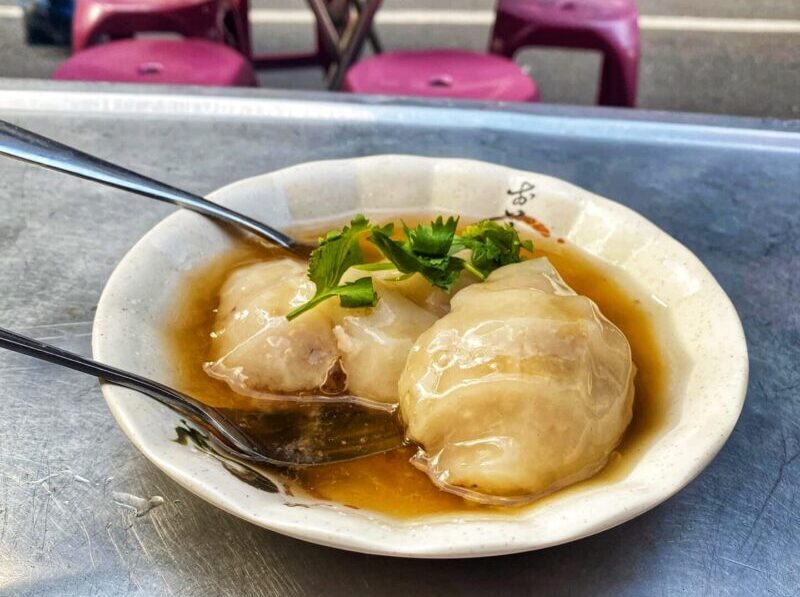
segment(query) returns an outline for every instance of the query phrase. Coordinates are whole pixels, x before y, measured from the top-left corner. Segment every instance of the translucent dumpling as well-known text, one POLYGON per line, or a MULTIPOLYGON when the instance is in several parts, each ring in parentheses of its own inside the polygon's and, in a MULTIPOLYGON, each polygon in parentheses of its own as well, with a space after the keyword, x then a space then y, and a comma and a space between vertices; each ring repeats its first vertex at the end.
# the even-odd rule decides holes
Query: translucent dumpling
POLYGON ((457 281, 450 294, 441 289, 434 286, 420 274, 414 274, 408 277, 404 276, 396 270, 371 272, 373 279, 383 281, 386 287, 399 293, 417 305, 439 318, 450 311, 450 301, 452 295, 468 285, 477 281, 472 275, 463 272, 457 281))
MULTIPOLYGON (((306 265, 289 258, 243 266, 232 274, 221 287, 218 311, 212 334, 211 362, 206 365, 207 374, 227 382, 235 391, 245 395, 260 396, 272 393, 316 392, 328 382, 329 375, 339 367, 346 374, 345 389, 349 394, 375 401, 393 403, 398 402, 397 385, 409 351, 419 335, 433 324, 437 317, 413 302, 390 283, 375 279, 374 284, 380 300, 375 308, 342 309, 335 298, 324 302, 290 322, 284 317, 289 311, 305 302, 314 295, 315 285, 306 277, 306 265)), ((350 269, 341 282, 351 281, 371 274, 350 269)))
MULTIPOLYGON (((408 353, 418 337, 435 322, 436 316, 413 302, 397 290, 394 282, 384 282, 373 276, 373 283, 380 300, 374 308, 362 309, 352 309, 336 308, 335 320, 337 324, 334 330, 341 356, 341 365, 346 375, 348 392, 360 397, 383 402, 395 403, 398 399, 397 388, 399 379, 405 365, 408 353)), ((357 270, 349 270, 343 278, 343 283, 367 275, 357 270)))
POLYGON ((212 334, 211 353, 212 362, 206 365, 207 373, 228 383, 235 391, 245 394, 268 392, 285 393, 315 390, 324 384, 339 358, 339 354, 330 313, 331 302, 325 303, 289 322, 284 317, 290 310, 306 302, 315 292, 315 285, 306 278, 306 265, 288 258, 245 266, 236 270, 221 287, 218 311, 212 334))
POLYGON ((452 297, 452 310, 420 336, 410 353, 399 384, 400 406, 409 437, 423 447, 418 462, 438 485, 484 502, 534 498, 588 477, 603 467, 628 425, 632 413, 634 368, 629 345, 623 334, 601 314, 592 300, 572 292, 545 258, 505 266, 492 273, 485 283, 471 285, 452 297))

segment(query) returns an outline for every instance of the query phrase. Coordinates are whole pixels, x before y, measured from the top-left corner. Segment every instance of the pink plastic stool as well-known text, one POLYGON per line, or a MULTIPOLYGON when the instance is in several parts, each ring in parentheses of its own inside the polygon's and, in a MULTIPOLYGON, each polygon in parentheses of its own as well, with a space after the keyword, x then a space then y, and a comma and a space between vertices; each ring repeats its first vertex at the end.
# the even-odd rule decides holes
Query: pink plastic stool
POLYGON ((356 64, 348 70, 343 83, 343 90, 356 93, 394 95, 440 97, 482 100, 528 102, 538 101, 538 90, 533 80, 529 77, 511 60, 497 56, 459 50, 425 50, 386 53, 370 57, 356 64))
POLYGON ((197 40, 136 39, 116 41, 94 47, 75 54, 61 65, 52 76, 58 80, 69 80, 213 86, 257 86, 255 75, 248 61, 239 52, 219 43, 197 40))
POLYGON ((231 13, 235 10, 229 2, 221 0, 77 0, 72 26, 72 43, 73 53, 100 42, 103 37, 115 39, 133 37, 137 32, 172 32, 188 37, 222 40, 225 36, 224 23, 226 13, 231 13))
POLYGON ((634 0, 498 0, 496 19, 491 36, 490 51, 511 58, 520 49, 527 46, 565 47, 598 50, 604 53, 598 103, 604 105, 634 107, 636 98, 640 44, 637 7, 634 0))

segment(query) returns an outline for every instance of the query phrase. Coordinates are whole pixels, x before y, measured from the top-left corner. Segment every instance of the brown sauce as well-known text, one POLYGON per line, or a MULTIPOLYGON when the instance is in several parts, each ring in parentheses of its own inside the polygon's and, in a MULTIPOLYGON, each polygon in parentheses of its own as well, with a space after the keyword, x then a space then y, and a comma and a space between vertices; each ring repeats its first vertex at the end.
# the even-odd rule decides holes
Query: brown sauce
MULTIPOLYGON (((643 294, 635 292, 630 281, 623 282, 617 272, 611 280, 608 269, 569 243, 548 239, 521 226, 521 234, 533 240, 536 247, 535 256, 547 256, 568 284, 597 303, 601 310, 628 338, 637 369, 633 419, 622 441, 604 469, 593 477, 521 508, 533 508, 560 494, 593 484, 607 483, 624 476, 642 454, 656 433, 665 427, 667 419, 666 389, 667 379, 665 347, 659 343, 654 322, 663 308, 643 294)), ((510 509, 481 506, 436 488, 426 475, 408 463, 414 449, 407 447, 359 460, 294 470, 283 479, 294 493, 306 494, 348 506, 402 518, 445 513, 489 512, 508 513, 510 509)), ((287 256, 281 250, 243 243, 188 275, 182 292, 177 299, 174 315, 164 326, 165 340, 174 364, 176 387, 211 405, 242 410, 257 409, 258 400, 237 394, 223 382, 207 376, 201 367, 208 356, 219 290, 229 273, 238 267, 249 263, 287 256)), ((335 222, 325 224, 325 230, 303 230, 302 235, 310 238, 342 224, 335 222)), ((406 220, 427 220, 429 216, 417 216, 406 220)))

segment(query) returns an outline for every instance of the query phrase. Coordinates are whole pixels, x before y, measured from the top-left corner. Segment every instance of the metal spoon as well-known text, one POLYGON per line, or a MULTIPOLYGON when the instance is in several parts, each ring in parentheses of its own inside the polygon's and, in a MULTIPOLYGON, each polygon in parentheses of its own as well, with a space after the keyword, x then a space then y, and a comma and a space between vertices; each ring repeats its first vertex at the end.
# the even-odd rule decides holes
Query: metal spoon
POLYGON ((166 184, 88 154, 4 121, 0 120, 0 154, 58 171, 182 207, 242 228, 299 256, 306 258, 314 248, 295 239, 265 224, 194 194, 166 184))
POLYGON ((157 382, 92 360, 31 338, 0 328, 0 347, 97 377, 106 382, 135 390, 163 404, 209 432, 220 450, 232 457, 240 460, 283 467, 317 465, 358 458, 390 450, 403 445, 404 435, 402 425, 394 412, 351 402, 327 402, 268 409, 275 404, 266 403, 265 411, 243 411, 210 407, 187 395, 157 382))
MULTIPOLYGON (((222 450, 242 460, 286 466, 321 464, 360 457, 394 448, 403 443, 402 427, 393 413, 352 402, 326 402, 288 408, 259 411, 241 411, 212 408, 187 395, 153 381, 85 358, 0 328, 0 347, 5 348, 93 375, 111 383, 134 389, 164 404, 210 432, 222 450)), ((192 194, 131 171, 4 121, 0 121, 0 154, 183 207, 244 229, 304 258, 314 249, 265 224, 192 194)))

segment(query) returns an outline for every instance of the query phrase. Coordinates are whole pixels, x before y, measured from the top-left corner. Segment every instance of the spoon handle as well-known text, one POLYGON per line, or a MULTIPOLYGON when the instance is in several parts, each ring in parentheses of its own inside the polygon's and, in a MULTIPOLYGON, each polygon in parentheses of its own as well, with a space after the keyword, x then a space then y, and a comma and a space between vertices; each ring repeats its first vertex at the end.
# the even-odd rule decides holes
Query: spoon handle
POLYGON ((179 206, 213 218, 237 225, 290 251, 302 246, 289 236, 258 221, 214 203, 204 198, 171 186, 88 154, 4 121, 0 120, 0 154, 33 164, 86 179, 179 206))
POLYGON ((257 449, 249 439, 240 433, 234 424, 230 422, 220 413, 210 407, 200 404, 192 398, 162 384, 128 372, 100 363, 65 350, 16 333, 0 327, 0 347, 87 374, 97 377, 109 383, 135 390, 142 393, 206 428, 209 428, 243 455, 252 455, 257 449), (222 425, 218 419, 225 419, 222 425))

